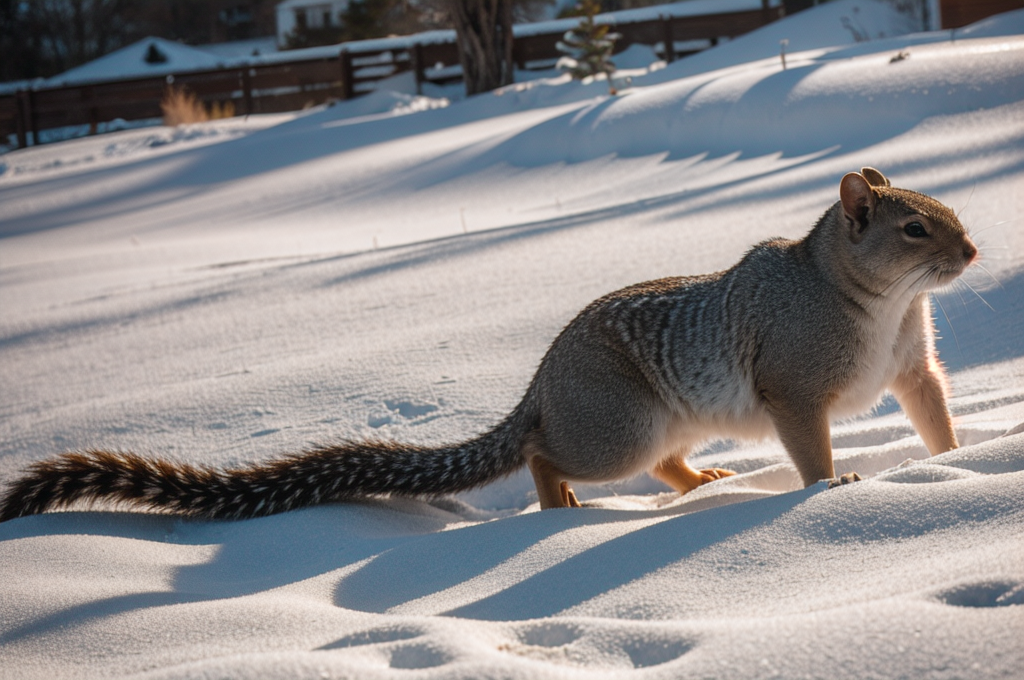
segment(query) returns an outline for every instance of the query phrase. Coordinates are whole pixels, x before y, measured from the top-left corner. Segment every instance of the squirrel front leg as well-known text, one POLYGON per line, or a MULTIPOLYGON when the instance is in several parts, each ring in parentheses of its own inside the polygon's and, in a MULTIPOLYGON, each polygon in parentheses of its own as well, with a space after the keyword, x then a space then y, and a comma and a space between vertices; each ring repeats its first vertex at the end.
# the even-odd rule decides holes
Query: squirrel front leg
POLYGON ((959 447, 946 401, 946 380, 944 371, 938 361, 929 355, 923 362, 900 374, 893 380, 890 389, 927 447, 931 455, 936 455, 959 447))
POLYGON ((805 485, 809 486, 821 480, 831 480, 835 478, 833 463, 829 421, 826 408, 802 405, 798 408, 789 403, 774 403, 768 408, 777 433, 798 471, 805 485))

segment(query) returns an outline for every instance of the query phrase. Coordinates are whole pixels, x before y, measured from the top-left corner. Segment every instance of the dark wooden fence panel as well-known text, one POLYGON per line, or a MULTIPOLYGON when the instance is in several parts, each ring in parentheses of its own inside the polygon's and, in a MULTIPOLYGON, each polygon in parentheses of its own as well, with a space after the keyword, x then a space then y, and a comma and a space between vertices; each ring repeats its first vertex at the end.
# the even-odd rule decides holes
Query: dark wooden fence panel
MULTIPOLYGON (((335 99, 346 99, 373 91, 380 80, 412 70, 418 90, 426 83, 448 83, 462 79, 456 43, 433 42, 392 49, 360 50, 358 42, 343 46, 335 56, 291 62, 275 63, 54 88, 39 88, 0 97, 0 137, 17 136, 19 148, 38 141, 40 131, 63 127, 88 125, 93 133, 99 124, 113 119, 136 120, 161 117, 160 102, 171 85, 193 92, 204 104, 232 105, 237 115, 281 112, 300 109, 335 99)), ((670 17, 614 24, 614 30, 622 36, 616 44, 617 53, 636 43, 658 46, 662 58, 671 61, 687 53, 676 49, 676 42, 703 40, 712 45, 720 38, 737 36, 776 20, 785 14, 783 6, 758 10, 698 16, 670 17)), ((550 68, 561 55, 556 46, 565 31, 519 36, 514 41, 514 60, 520 69, 550 68)))
POLYGON ((449 43, 436 43, 420 45, 418 46, 422 55, 423 63, 424 68, 432 68, 439 64, 446 66, 455 64, 459 64, 459 58, 457 46, 454 42, 449 43))
POLYGON ((347 52, 341 56, 352 60, 352 89, 354 96, 374 91, 376 82, 404 72, 410 71, 413 67, 412 50, 405 48, 380 50, 369 52, 347 52))
POLYGON ((462 81, 462 74, 458 46, 453 42, 418 45, 413 46, 412 63, 419 92, 425 82, 441 85, 462 81))
POLYGON ((940 0, 940 12, 942 28, 947 29, 958 28, 980 20, 995 14, 1024 8, 1024 1, 1020 0, 940 0))
MULTIPOLYGON (((19 147, 25 147, 24 130, 19 131, 18 124, 21 118, 18 113, 18 109, 20 97, 12 95, 13 96, 0 97, 0 134, 5 138, 15 136, 19 147)), ((25 93, 17 93, 21 95, 25 93)))
POLYGON ((241 113, 274 113, 300 109, 332 99, 341 99, 345 97, 339 57, 333 57, 309 61, 259 65, 242 70, 242 101, 236 104, 236 112, 241 113))

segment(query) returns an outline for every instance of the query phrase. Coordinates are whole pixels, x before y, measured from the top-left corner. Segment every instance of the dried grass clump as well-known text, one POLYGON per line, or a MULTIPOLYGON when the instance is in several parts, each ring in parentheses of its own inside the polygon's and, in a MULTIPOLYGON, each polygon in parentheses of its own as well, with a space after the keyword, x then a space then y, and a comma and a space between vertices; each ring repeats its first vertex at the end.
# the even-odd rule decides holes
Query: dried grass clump
POLYGON ((235 117, 235 107, 233 102, 229 100, 221 104, 218 102, 214 102, 210 105, 209 118, 213 120, 235 117))
POLYGON ((161 107, 163 114, 164 125, 171 126, 209 121, 209 117, 206 110, 195 94, 182 88, 176 87, 168 87, 161 102, 161 107))
POLYGON ((222 104, 214 101, 208 110, 193 92, 181 87, 168 87, 161 102, 164 124, 168 126, 197 123, 213 120, 232 117, 236 114, 234 104, 230 100, 222 104))

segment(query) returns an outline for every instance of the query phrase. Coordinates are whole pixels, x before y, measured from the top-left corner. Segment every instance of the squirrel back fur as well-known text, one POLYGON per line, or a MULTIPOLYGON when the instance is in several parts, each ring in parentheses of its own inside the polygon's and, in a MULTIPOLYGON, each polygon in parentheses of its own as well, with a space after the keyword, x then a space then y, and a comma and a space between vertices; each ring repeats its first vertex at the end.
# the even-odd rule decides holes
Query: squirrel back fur
POLYGON ((119 452, 91 451, 64 454, 36 463, 9 487, 0 505, 0 521, 101 498, 195 517, 244 519, 322 503, 383 494, 434 496, 481 486, 529 465, 542 508, 578 505, 568 481, 604 482, 647 471, 682 493, 732 473, 721 469, 694 470, 685 457, 698 444, 713 438, 759 438, 775 434, 781 439, 805 484, 835 477, 829 431, 830 420, 871 409, 886 390, 892 391, 933 455, 958 446, 946 402, 947 380, 936 355, 928 292, 955 279, 976 257, 977 249, 953 212, 930 196, 892 187, 880 172, 868 167, 842 178, 839 198, 803 240, 772 239, 753 247, 735 266, 723 272, 640 283, 602 297, 586 307, 553 341, 520 404, 494 430, 453 446, 427 447, 372 440, 325 446, 243 468, 223 470, 175 463, 119 452))

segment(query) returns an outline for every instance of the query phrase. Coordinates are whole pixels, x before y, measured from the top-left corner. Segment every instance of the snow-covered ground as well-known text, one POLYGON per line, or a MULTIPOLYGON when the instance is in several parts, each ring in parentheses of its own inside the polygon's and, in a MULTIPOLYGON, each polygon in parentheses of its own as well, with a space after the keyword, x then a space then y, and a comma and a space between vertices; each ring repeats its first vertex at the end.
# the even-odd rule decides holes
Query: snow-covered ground
POLYGON ((517 402, 552 337, 590 299, 634 281, 730 267, 751 244, 773 235, 800 237, 836 198, 840 176, 865 165, 880 167, 896 184, 934 195, 958 212, 981 246, 982 263, 939 296, 939 352, 950 369, 960 449, 931 459, 890 398, 872 414, 833 428, 837 467, 868 478, 845 488, 802 487, 778 442, 715 443, 693 459, 742 473, 680 497, 648 478, 576 490, 591 508, 537 512, 526 473, 453 499, 427 502, 387 499, 327 506, 251 521, 206 523, 99 507, 25 518, 0 525, 0 677, 463 678, 1018 678, 1024 665, 1024 105, 1024 11, 964 31, 839 44, 851 17, 892 37, 900 17, 870 0, 842 0, 805 12, 693 58, 634 74, 633 87, 611 99, 604 84, 541 80, 458 102, 385 93, 295 115, 222 121, 186 128, 131 130, 0 155, 0 481, 56 451, 88 447, 135 450, 200 463, 236 465, 337 438, 379 436, 426 443, 459 440, 492 426, 517 402), (778 42, 799 20, 814 38, 779 63, 778 42))

